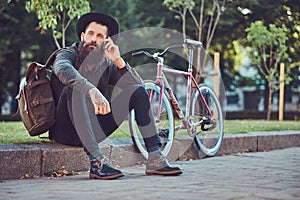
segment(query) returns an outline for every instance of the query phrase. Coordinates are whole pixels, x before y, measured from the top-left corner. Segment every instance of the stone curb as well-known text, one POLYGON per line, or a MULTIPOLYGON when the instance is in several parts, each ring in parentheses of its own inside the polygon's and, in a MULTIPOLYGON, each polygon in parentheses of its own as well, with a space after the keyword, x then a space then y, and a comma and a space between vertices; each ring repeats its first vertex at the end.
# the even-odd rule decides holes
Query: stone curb
MULTIPOLYGON (((63 166, 70 171, 84 171, 88 170, 89 166, 88 158, 81 147, 72 147, 55 143, 47 143, 43 144, 0 144, 0 180, 7 179, 17 179, 26 174, 33 176, 39 176, 57 170, 63 166)), ((240 152, 247 152, 266 151, 291 147, 300 147, 300 130, 298 131, 255 132, 244 134, 225 134, 221 150, 218 155, 234 154, 240 152)), ((135 150, 133 144, 130 139, 111 139, 102 143, 99 147, 109 158, 113 165, 121 168, 141 164, 145 161, 135 150)), ((170 161, 196 159, 205 157, 201 152, 196 150, 193 146, 193 139, 188 136, 175 137, 171 152, 168 156, 170 161)))

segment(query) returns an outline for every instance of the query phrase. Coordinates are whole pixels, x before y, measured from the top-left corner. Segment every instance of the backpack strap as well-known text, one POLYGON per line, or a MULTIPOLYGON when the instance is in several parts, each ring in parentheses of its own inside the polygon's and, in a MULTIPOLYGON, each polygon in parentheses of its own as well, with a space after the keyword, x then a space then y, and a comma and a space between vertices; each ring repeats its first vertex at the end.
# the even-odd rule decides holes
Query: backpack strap
POLYGON ((56 57, 57 53, 59 53, 61 51, 65 49, 69 49, 69 47, 65 47, 57 49, 53 52, 52 53, 48 58, 44 66, 49 69, 51 65, 52 65, 56 57))

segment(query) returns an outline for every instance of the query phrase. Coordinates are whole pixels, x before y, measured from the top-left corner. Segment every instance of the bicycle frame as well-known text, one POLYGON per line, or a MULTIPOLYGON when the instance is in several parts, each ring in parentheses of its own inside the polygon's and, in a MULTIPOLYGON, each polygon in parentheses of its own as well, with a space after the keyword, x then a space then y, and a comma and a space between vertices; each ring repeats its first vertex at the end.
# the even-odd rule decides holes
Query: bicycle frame
MULTIPOLYGON (((192 94, 192 89, 197 89, 199 93, 202 102, 210 116, 213 117, 213 115, 209 108, 209 107, 204 97, 200 91, 200 89, 195 79, 192 74, 193 70, 192 62, 193 58, 193 49, 189 47, 189 59, 188 72, 180 70, 165 68, 164 65, 164 59, 158 56, 156 57, 157 61, 157 74, 156 78, 155 83, 159 85, 160 89, 158 109, 161 110, 162 104, 162 98, 164 90, 168 92, 170 100, 178 116, 182 121, 182 125, 176 127, 174 131, 181 129, 187 129, 189 135, 193 137, 194 135, 191 130, 196 126, 201 125, 203 121, 195 122, 197 123, 192 122, 188 119, 190 115, 190 102, 192 94), (186 105, 186 109, 185 116, 182 110, 179 103, 175 97, 174 93, 167 80, 165 76, 165 72, 173 74, 180 75, 187 77, 187 86, 186 105)), ((153 96, 150 94, 150 101, 152 104, 153 96)), ((160 119, 160 116, 157 118, 160 119)), ((159 114, 160 115, 160 111, 159 114)))

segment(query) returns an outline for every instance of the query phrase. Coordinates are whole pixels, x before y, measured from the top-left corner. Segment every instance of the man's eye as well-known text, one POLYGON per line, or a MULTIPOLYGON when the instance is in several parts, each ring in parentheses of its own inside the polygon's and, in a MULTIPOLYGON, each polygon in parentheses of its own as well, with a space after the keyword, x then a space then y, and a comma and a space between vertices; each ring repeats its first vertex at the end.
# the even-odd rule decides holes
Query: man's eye
POLYGON ((103 39, 104 39, 104 35, 97 35, 98 38, 103 39))

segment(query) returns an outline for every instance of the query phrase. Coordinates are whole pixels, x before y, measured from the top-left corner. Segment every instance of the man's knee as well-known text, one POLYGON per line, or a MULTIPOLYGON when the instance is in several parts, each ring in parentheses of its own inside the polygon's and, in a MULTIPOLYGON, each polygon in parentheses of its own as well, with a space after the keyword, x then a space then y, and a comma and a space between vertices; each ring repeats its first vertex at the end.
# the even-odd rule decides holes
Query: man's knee
POLYGON ((135 103, 148 101, 149 98, 146 90, 143 86, 139 85, 134 85, 135 89, 132 96, 133 100, 135 103))

